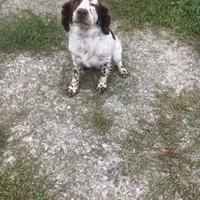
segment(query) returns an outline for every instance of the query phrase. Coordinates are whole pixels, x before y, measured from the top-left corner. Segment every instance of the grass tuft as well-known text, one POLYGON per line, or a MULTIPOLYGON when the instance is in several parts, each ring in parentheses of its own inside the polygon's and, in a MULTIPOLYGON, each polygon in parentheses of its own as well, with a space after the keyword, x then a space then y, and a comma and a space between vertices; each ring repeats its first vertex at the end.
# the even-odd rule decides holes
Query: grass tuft
POLYGON ((129 130, 129 134, 123 142, 122 140, 122 148, 121 155, 124 160, 121 164, 123 169, 124 175, 129 176, 134 176, 145 175, 149 180, 149 190, 146 194, 146 199, 176 199, 177 194, 182 199, 189 200, 198 199, 200 195, 200 177, 198 173, 200 166, 199 156, 200 146, 200 88, 195 87, 188 91, 184 90, 178 95, 174 90, 170 89, 157 93, 157 101, 154 106, 156 119, 152 124, 142 119, 138 121, 139 126, 139 130, 129 130))
POLYGON ((0 155, 1 153, 1 152, 5 146, 6 140, 6 135, 3 129, 1 127, 0 130, 0 155))
POLYGON ((109 129, 111 127, 112 123, 111 119, 110 119, 102 112, 93 112, 91 116, 91 123, 94 129, 95 130, 100 133, 105 134, 109 129))
POLYGON ((87 127, 93 129, 95 133, 100 134, 98 135, 104 136, 111 127, 113 122, 112 118, 106 114, 103 108, 106 98, 108 98, 111 94, 109 93, 101 94, 97 92, 96 92, 90 96, 86 97, 84 103, 92 109, 83 115, 84 123, 87 127))
POLYGON ((48 181, 46 177, 40 177, 38 174, 38 170, 39 170, 34 159, 30 159, 22 158, 23 159, 18 159, 11 165, 6 167, 6 169, 2 172, 0 172, 0 199, 7 199, 11 200, 18 199, 23 200, 21 199, 47 200, 52 199, 53 195, 49 191, 53 189, 54 185, 48 181))
POLYGON ((104 0, 109 6, 114 13, 116 17, 125 21, 133 25, 143 25, 147 23, 154 26, 163 26, 168 28, 172 28, 180 34, 187 36, 194 36, 200 38, 200 1, 198 0, 140 0, 104 0))
POLYGON ((0 52, 12 52, 17 50, 22 51, 29 51, 37 53, 42 51, 52 49, 52 47, 57 46, 61 43, 63 36, 62 26, 58 23, 56 18, 51 16, 47 16, 43 18, 34 14, 31 10, 25 10, 19 15, 15 15, 11 17, 3 22, 1 22, 0 29, 0 52))

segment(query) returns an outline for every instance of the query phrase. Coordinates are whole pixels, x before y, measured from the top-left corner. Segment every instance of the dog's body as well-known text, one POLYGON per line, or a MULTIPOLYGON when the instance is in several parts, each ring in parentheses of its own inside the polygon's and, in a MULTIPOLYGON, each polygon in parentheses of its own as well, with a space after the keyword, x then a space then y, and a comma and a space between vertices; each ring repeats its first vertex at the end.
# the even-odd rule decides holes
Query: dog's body
POLYGON ((89 68, 93 66, 100 67, 106 63, 110 63, 113 60, 114 64, 118 64, 121 60, 121 52, 122 50, 120 41, 116 38, 114 39, 111 34, 105 35, 105 34, 101 32, 100 28, 97 25, 86 31, 76 26, 73 26, 69 34, 69 50, 71 53, 73 61, 77 64, 83 65, 89 68))
POLYGON ((72 96, 77 93, 78 88, 79 84, 80 74, 80 70, 83 66, 89 68, 94 66, 101 68, 101 76, 98 83, 97 88, 100 92, 104 92, 107 87, 107 79, 112 65, 116 65, 121 76, 125 77, 129 74, 126 69, 122 67, 121 56, 122 50, 121 43, 117 37, 113 34, 109 27, 111 19, 107 8, 101 4, 98 0, 73 0, 63 5, 62 16, 62 23, 66 30, 69 31, 69 50, 71 54, 74 67, 73 76, 72 81, 69 87, 68 94, 72 96))

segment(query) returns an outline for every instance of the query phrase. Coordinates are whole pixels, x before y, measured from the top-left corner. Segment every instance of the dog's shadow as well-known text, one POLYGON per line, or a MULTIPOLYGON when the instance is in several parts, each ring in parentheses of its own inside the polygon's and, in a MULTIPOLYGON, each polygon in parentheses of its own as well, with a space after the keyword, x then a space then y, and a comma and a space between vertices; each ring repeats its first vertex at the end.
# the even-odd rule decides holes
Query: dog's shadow
POLYGON ((100 75, 100 70, 94 67, 90 68, 86 68, 84 67, 81 72, 80 85, 80 89, 85 89, 92 90, 92 91, 96 90, 97 85, 100 75))

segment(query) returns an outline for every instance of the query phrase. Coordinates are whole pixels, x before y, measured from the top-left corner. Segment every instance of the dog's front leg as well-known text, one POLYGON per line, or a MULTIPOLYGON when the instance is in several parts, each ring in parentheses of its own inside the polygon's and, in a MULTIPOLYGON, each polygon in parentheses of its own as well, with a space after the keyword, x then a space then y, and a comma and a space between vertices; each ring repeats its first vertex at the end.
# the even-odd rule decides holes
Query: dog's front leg
POLYGON ((109 75, 111 67, 111 63, 108 63, 104 64, 101 68, 101 75, 97 86, 97 90, 101 93, 103 93, 107 88, 107 79, 109 75))
POLYGON ((81 66, 78 65, 74 67, 73 74, 72 78, 71 83, 68 89, 68 94, 71 98, 72 97, 77 93, 79 85, 80 77, 80 72, 81 66))
POLYGON ((117 65, 118 72, 121 77, 126 78, 128 75, 129 74, 126 68, 124 68, 121 61, 115 65, 117 65))

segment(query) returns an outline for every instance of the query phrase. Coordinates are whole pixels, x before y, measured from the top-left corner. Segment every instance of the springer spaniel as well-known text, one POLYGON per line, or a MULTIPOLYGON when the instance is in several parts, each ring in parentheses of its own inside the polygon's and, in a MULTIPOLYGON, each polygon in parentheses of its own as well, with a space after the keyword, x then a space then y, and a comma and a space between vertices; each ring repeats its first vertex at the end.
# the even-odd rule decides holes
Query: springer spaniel
POLYGON ((89 68, 93 66, 97 67, 101 69, 101 75, 97 86, 97 90, 102 93, 106 90, 107 86, 107 79, 112 65, 116 65, 119 73, 122 77, 126 77, 128 74, 127 70, 122 66, 121 57, 122 49, 120 40, 116 37, 110 29, 111 16, 110 16, 108 8, 103 5, 99 0, 71 0, 63 5, 62 10, 62 23, 66 31, 69 32, 69 51, 70 51, 74 67, 72 80, 68 90, 68 95, 73 96, 77 93, 80 77, 80 71, 82 67, 89 68))

